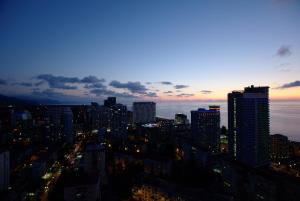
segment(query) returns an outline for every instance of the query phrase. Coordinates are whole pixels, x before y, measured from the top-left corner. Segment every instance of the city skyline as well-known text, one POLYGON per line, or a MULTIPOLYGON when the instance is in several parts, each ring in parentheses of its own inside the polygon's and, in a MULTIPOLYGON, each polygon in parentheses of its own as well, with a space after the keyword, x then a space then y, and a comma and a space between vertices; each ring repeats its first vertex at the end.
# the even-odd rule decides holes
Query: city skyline
POLYGON ((0 197, 2 201, 154 201, 158 200, 197 201, 259 201, 300 201, 300 72, 300 0, 187 0, 109 0, 50 0, 0 0, 0 197))
POLYGON ((124 101, 143 100, 167 101, 206 100, 226 100, 227 93, 233 90, 252 85, 261 86, 270 86, 270 100, 300 100, 299 86, 300 46, 299 40, 300 30, 298 24, 300 5, 298 0, 265 1, 240 2, 236 1, 227 2, 207 1, 185 3, 178 1, 150 2, 145 1, 113 2, 95 2, 86 4, 76 1, 71 4, 67 2, 36 2, 18 3, 10 1, 2 1, 0 23, 2 30, 0 34, 1 51, 0 87, 2 94, 7 95, 55 99, 66 101, 88 102, 92 100, 102 100, 107 96, 116 96, 124 101))

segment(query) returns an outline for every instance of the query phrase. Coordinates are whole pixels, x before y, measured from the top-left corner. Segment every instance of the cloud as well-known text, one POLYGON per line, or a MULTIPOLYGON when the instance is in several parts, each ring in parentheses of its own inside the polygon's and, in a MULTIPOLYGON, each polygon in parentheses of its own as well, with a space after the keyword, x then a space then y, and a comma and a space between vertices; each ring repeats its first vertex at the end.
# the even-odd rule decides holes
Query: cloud
POLYGON ((282 72, 291 72, 293 70, 290 68, 283 68, 279 70, 282 72))
POLYGON ((43 84, 44 84, 44 83, 43 79, 42 81, 40 81, 34 84, 37 88, 39 86, 43 84))
POLYGON ((37 75, 37 79, 47 82, 50 88, 63 89, 77 89, 77 86, 72 86, 66 84, 69 84, 79 83, 81 82, 79 78, 75 77, 68 77, 60 76, 56 76, 49 74, 42 74, 38 76, 37 75))
POLYGON ((101 85, 99 83, 105 82, 105 80, 104 79, 100 79, 95 76, 90 76, 92 75, 82 78, 84 79, 80 79, 77 77, 70 77, 60 76, 56 76, 49 74, 42 74, 36 77, 40 80, 46 82, 47 82, 50 88, 59 89, 67 89, 65 90, 72 89, 76 89, 79 87, 73 85, 75 84, 87 84, 91 86, 96 86, 93 88, 96 88, 100 86, 101 85), (74 84, 72 85, 69 84, 74 84), (98 84, 99 84, 99 85, 95 85, 98 84))
POLYGON ((181 89, 189 87, 188 85, 175 85, 174 88, 177 89, 181 89))
POLYGON ((284 84, 281 86, 277 88, 279 89, 283 89, 295 87, 299 87, 300 85, 300 81, 298 80, 296 81, 284 84))
POLYGON ((150 82, 146 82, 147 85, 153 84, 150 82))
POLYGON ((148 89, 143 85, 139 82, 132 82, 122 83, 118 81, 111 81, 109 85, 115 88, 124 89, 126 89, 132 93, 122 92, 123 93, 112 91, 114 90, 107 90, 105 86, 101 88, 93 89, 89 92, 97 96, 115 96, 121 98, 138 98, 138 96, 134 94, 136 94, 145 96, 150 97, 158 97, 156 93, 154 92, 147 92, 148 89))
POLYGON ((200 92, 203 94, 209 94, 213 92, 209 90, 208 90, 201 90, 200 92))
POLYGON ((166 91, 162 93, 166 94, 170 94, 174 92, 171 91, 166 91))
POLYGON ((126 89, 133 93, 140 94, 146 94, 146 93, 148 89, 143 85, 139 82, 132 82, 122 83, 118 81, 115 80, 111 82, 110 83, 109 85, 115 88, 124 89, 126 89))
POLYGON ((173 85, 173 83, 168 81, 163 81, 161 82, 160 83, 160 84, 167 85, 173 85))
POLYGON ((289 46, 283 46, 281 47, 277 50, 277 51, 276 55, 280 57, 283 57, 291 55, 292 53, 289 46))
POLYGON ((88 89, 96 89, 94 88, 99 89, 106 89, 106 86, 104 85, 100 82, 98 83, 87 84, 83 87, 85 88, 88 89))
POLYGON ((113 96, 121 98, 136 98, 137 96, 124 92, 125 93, 120 93, 109 90, 103 89, 94 89, 89 92, 97 96, 113 96))
POLYGON ((14 86, 17 85, 25 87, 31 87, 34 85, 32 83, 28 82, 18 82, 10 84, 14 86))
POLYGON ((275 67, 280 71, 283 72, 289 72, 293 69, 289 67, 290 65, 290 63, 283 63, 275 67))
POLYGON ((0 85, 7 85, 7 81, 2 79, 0 79, 0 85))
POLYGON ((48 89, 41 91, 38 90, 40 89, 33 89, 32 94, 34 96, 42 97, 45 98, 45 97, 48 98, 58 98, 65 97, 66 95, 62 93, 54 91, 53 89, 48 89))
POLYGON ((147 95, 145 96, 152 97, 158 97, 158 95, 154 92, 149 92, 145 94, 147 95))
POLYGON ((97 96, 107 95, 107 90, 105 89, 93 89, 89 92, 96 95, 97 96))
POLYGON ((182 93, 175 96, 179 97, 190 97, 195 95, 193 94, 182 93))
POLYGON ((100 79, 95 76, 90 75, 86 77, 85 77, 80 81, 83 83, 94 83, 105 82, 105 79, 102 78, 100 79))

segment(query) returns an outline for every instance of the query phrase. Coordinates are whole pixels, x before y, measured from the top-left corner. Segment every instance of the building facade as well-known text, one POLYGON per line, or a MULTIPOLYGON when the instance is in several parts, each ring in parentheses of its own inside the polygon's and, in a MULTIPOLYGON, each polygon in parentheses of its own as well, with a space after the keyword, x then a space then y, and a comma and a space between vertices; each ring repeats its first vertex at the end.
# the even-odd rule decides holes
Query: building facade
POLYGON ((156 103, 152 102, 134 102, 133 105, 133 119, 135 124, 140 124, 151 123, 155 122, 156 112, 156 103))
POLYGON ((72 111, 69 107, 65 107, 63 110, 63 125, 64 141, 69 144, 73 144, 74 137, 73 128, 73 115, 72 111))
POLYGON ((257 87, 251 86, 245 88, 243 92, 233 92, 228 95, 228 116, 229 138, 229 148, 230 152, 234 158, 243 163, 255 167, 264 166, 269 164, 269 139, 270 135, 269 120, 269 95, 268 91, 269 87, 257 87))
POLYGON ((194 142, 202 147, 210 149, 213 152, 219 152, 220 134, 220 107, 214 106, 210 106, 209 110, 203 108, 199 108, 199 109, 195 111, 191 111, 191 123, 192 137, 194 142))
POLYGON ((275 135, 271 135, 271 151, 270 155, 272 160, 277 161, 283 160, 289 158, 289 144, 288 137, 280 134, 273 134, 275 135))

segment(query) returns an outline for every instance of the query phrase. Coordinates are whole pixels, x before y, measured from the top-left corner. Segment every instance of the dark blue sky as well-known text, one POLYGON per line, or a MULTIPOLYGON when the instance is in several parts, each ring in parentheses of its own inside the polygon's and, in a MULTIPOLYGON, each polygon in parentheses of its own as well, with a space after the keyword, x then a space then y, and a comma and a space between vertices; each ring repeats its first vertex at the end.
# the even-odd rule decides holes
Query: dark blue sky
POLYGON ((0 79, 7 84, 0 84, 2 92, 6 94, 17 94, 55 97, 60 94, 85 98, 101 97, 108 95, 119 95, 125 98, 137 97, 163 99, 224 99, 228 91, 241 88, 250 84, 267 85, 276 88, 288 83, 283 88, 271 90, 271 96, 275 98, 300 98, 298 83, 300 72, 300 4, 299 0, 280 0, 222 1, 218 0, 202 1, 165 0, 107 1, 49 1, 45 0, 27 1, 2 1, 0 5, 0 79), (96 76, 99 80, 104 77, 105 82, 99 81, 97 86, 86 86, 82 79, 90 75, 96 76), (59 82, 58 86, 51 84, 48 79, 39 79, 46 74, 51 77, 52 82, 59 82), (69 82, 68 78, 79 78, 76 82, 69 82), (174 85, 187 85, 179 90, 174 85), (113 81, 117 81, 119 85, 114 85, 113 81), (172 82, 167 84, 161 81, 172 82))

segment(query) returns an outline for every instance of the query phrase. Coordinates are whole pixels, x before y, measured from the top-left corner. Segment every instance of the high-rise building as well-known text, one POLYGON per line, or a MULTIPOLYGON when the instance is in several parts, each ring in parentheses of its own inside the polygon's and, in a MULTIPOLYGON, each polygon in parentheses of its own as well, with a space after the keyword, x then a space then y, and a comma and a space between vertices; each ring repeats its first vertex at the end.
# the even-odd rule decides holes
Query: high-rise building
POLYGON ((195 111, 191 111, 191 121, 192 137, 194 142, 202 147, 207 148, 208 148, 213 152, 218 152, 219 150, 220 136, 220 107, 218 106, 210 106, 209 110, 203 108, 199 108, 199 109, 195 111))
POLYGON ((241 92, 233 92, 228 94, 228 107, 229 149, 233 157, 242 162, 253 167, 256 167, 268 165, 269 161, 269 102, 268 87, 258 87, 250 86, 252 87, 247 87, 241 92))
POLYGON ((45 122, 46 120, 45 129, 45 142, 48 143, 55 143, 62 142, 63 140, 62 124, 62 115, 61 107, 59 106, 54 105, 52 106, 47 106, 45 114, 45 122))
POLYGON ((9 151, 0 150, 0 192, 8 190, 9 186, 10 170, 10 156, 9 151))
POLYGON ((74 135, 73 130, 73 113, 70 107, 64 106, 54 105, 50 105, 45 108, 44 107, 45 113, 45 114, 43 118, 45 122, 43 132, 45 136, 44 137, 45 143, 60 143, 64 142, 72 144, 74 135))
POLYGON ((126 105, 120 104, 116 104, 116 100, 115 97, 109 97, 106 101, 105 105, 97 107, 95 111, 95 115, 94 115, 99 123, 97 125, 94 129, 98 129, 103 128, 108 132, 118 136, 124 136, 127 132, 127 126, 128 122, 127 117, 127 109, 126 105))
POLYGON ((133 124, 133 112, 131 111, 127 111, 127 118, 128 122, 127 122, 129 126, 132 126, 133 124))
POLYGON ((104 101, 104 106, 109 107, 111 107, 115 105, 116 103, 116 97, 109 97, 105 100, 104 101))
POLYGON ((72 144, 73 142, 74 135, 73 134, 73 115, 72 111, 69 107, 65 107, 63 110, 63 125, 64 141, 67 143, 72 144))
POLYGON ((85 149, 83 153, 83 159, 82 163, 84 167, 84 171, 88 173, 97 172, 101 175, 101 179, 103 179, 105 175, 105 148, 103 145, 96 143, 88 143, 87 145, 86 143, 85 149))
POLYGON ((238 110, 237 103, 238 99, 242 97, 242 92, 238 91, 233 91, 233 92, 228 94, 228 150, 230 155, 234 158, 236 158, 237 146, 237 124, 238 116, 240 113, 236 110, 238 110))
POLYGON ((271 135, 271 155, 270 155, 272 160, 278 161, 289 158, 289 144, 288 137, 280 134, 273 134, 275 135, 271 135))
POLYGON ((115 104, 115 105, 111 107, 110 118, 110 122, 109 126, 114 135, 115 134, 119 136, 124 136, 127 132, 127 108, 125 105, 121 104, 115 104))
POLYGON ((89 124, 91 129, 94 130, 98 129, 101 123, 99 109, 100 111, 101 106, 99 106, 99 104, 95 102, 91 102, 91 105, 88 110, 88 114, 89 124))
POLYGON ((134 123, 138 124, 151 123, 155 122, 156 112, 156 103, 152 102, 134 102, 133 105, 133 117, 134 123))

